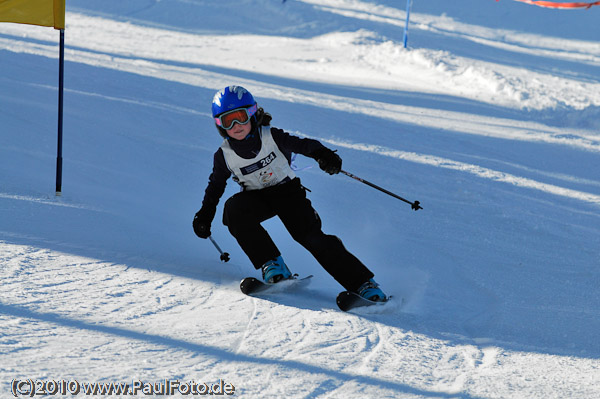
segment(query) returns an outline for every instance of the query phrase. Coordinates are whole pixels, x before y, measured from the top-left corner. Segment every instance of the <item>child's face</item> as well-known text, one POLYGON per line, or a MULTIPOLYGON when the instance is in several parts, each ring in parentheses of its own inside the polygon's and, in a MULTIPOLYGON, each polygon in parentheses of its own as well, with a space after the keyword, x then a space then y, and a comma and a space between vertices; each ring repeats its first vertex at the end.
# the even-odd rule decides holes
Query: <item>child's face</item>
POLYGON ((245 139, 248 134, 249 134, 251 130, 251 126, 252 126, 250 122, 245 124, 246 125, 240 125, 240 124, 236 122, 231 129, 227 130, 227 134, 232 138, 236 140, 241 140, 245 139))

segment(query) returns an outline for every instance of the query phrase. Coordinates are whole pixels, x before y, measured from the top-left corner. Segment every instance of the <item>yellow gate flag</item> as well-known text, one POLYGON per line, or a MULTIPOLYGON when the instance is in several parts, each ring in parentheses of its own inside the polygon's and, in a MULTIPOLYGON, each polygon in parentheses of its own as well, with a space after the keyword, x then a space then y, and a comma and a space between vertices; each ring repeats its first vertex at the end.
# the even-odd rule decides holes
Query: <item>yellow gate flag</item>
POLYGON ((65 0, 0 0, 0 22, 9 22, 53 27, 56 29, 65 29, 65 0))

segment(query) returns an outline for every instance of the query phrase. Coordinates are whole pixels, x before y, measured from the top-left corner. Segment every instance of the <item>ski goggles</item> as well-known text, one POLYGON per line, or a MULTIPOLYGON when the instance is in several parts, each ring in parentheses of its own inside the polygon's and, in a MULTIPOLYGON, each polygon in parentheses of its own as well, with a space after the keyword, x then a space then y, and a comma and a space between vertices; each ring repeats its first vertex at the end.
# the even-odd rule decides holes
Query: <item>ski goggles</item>
POLYGON ((249 122, 251 117, 255 114, 259 106, 255 103, 254 105, 248 108, 238 108, 224 113, 214 118, 216 125, 226 130, 232 129, 235 122, 243 126, 249 122))

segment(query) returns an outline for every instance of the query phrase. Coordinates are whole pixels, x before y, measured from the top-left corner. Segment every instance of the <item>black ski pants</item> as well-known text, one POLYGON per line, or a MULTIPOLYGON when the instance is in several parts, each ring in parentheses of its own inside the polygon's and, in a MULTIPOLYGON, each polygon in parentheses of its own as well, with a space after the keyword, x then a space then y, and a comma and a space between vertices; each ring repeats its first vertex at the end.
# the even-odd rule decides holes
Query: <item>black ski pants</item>
POLYGON ((299 177, 285 183, 259 190, 243 191, 234 195, 226 201, 224 208, 223 221, 257 270, 269 260, 277 258, 281 254, 266 230, 262 227, 261 223, 277 215, 295 241, 299 243, 310 252, 326 271, 347 290, 356 290, 363 283, 373 277, 373 273, 344 247, 340 239, 336 236, 324 234, 321 229, 321 219, 306 196, 306 189, 301 185, 299 177))

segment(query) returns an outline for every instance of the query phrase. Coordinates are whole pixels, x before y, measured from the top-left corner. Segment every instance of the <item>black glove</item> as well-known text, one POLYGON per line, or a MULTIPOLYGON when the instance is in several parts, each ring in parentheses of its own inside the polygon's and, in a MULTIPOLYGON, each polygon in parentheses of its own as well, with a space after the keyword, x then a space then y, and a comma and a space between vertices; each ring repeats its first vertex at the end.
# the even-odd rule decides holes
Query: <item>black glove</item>
POLYGON ((341 171, 342 163, 342 159, 333 151, 325 147, 323 147, 312 154, 319 164, 319 167, 326 172, 331 175, 339 173, 341 171))
POLYGON ((203 205, 201 209, 195 214, 193 221, 193 228, 196 235, 201 238, 205 239, 211 236, 211 224, 216 212, 216 206, 210 205, 203 205))
POLYGON ((255 115, 256 117, 258 127, 259 126, 269 126, 272 119, 272 116, 268 113, 266 113, 262 107, 259 107, 255 115))

